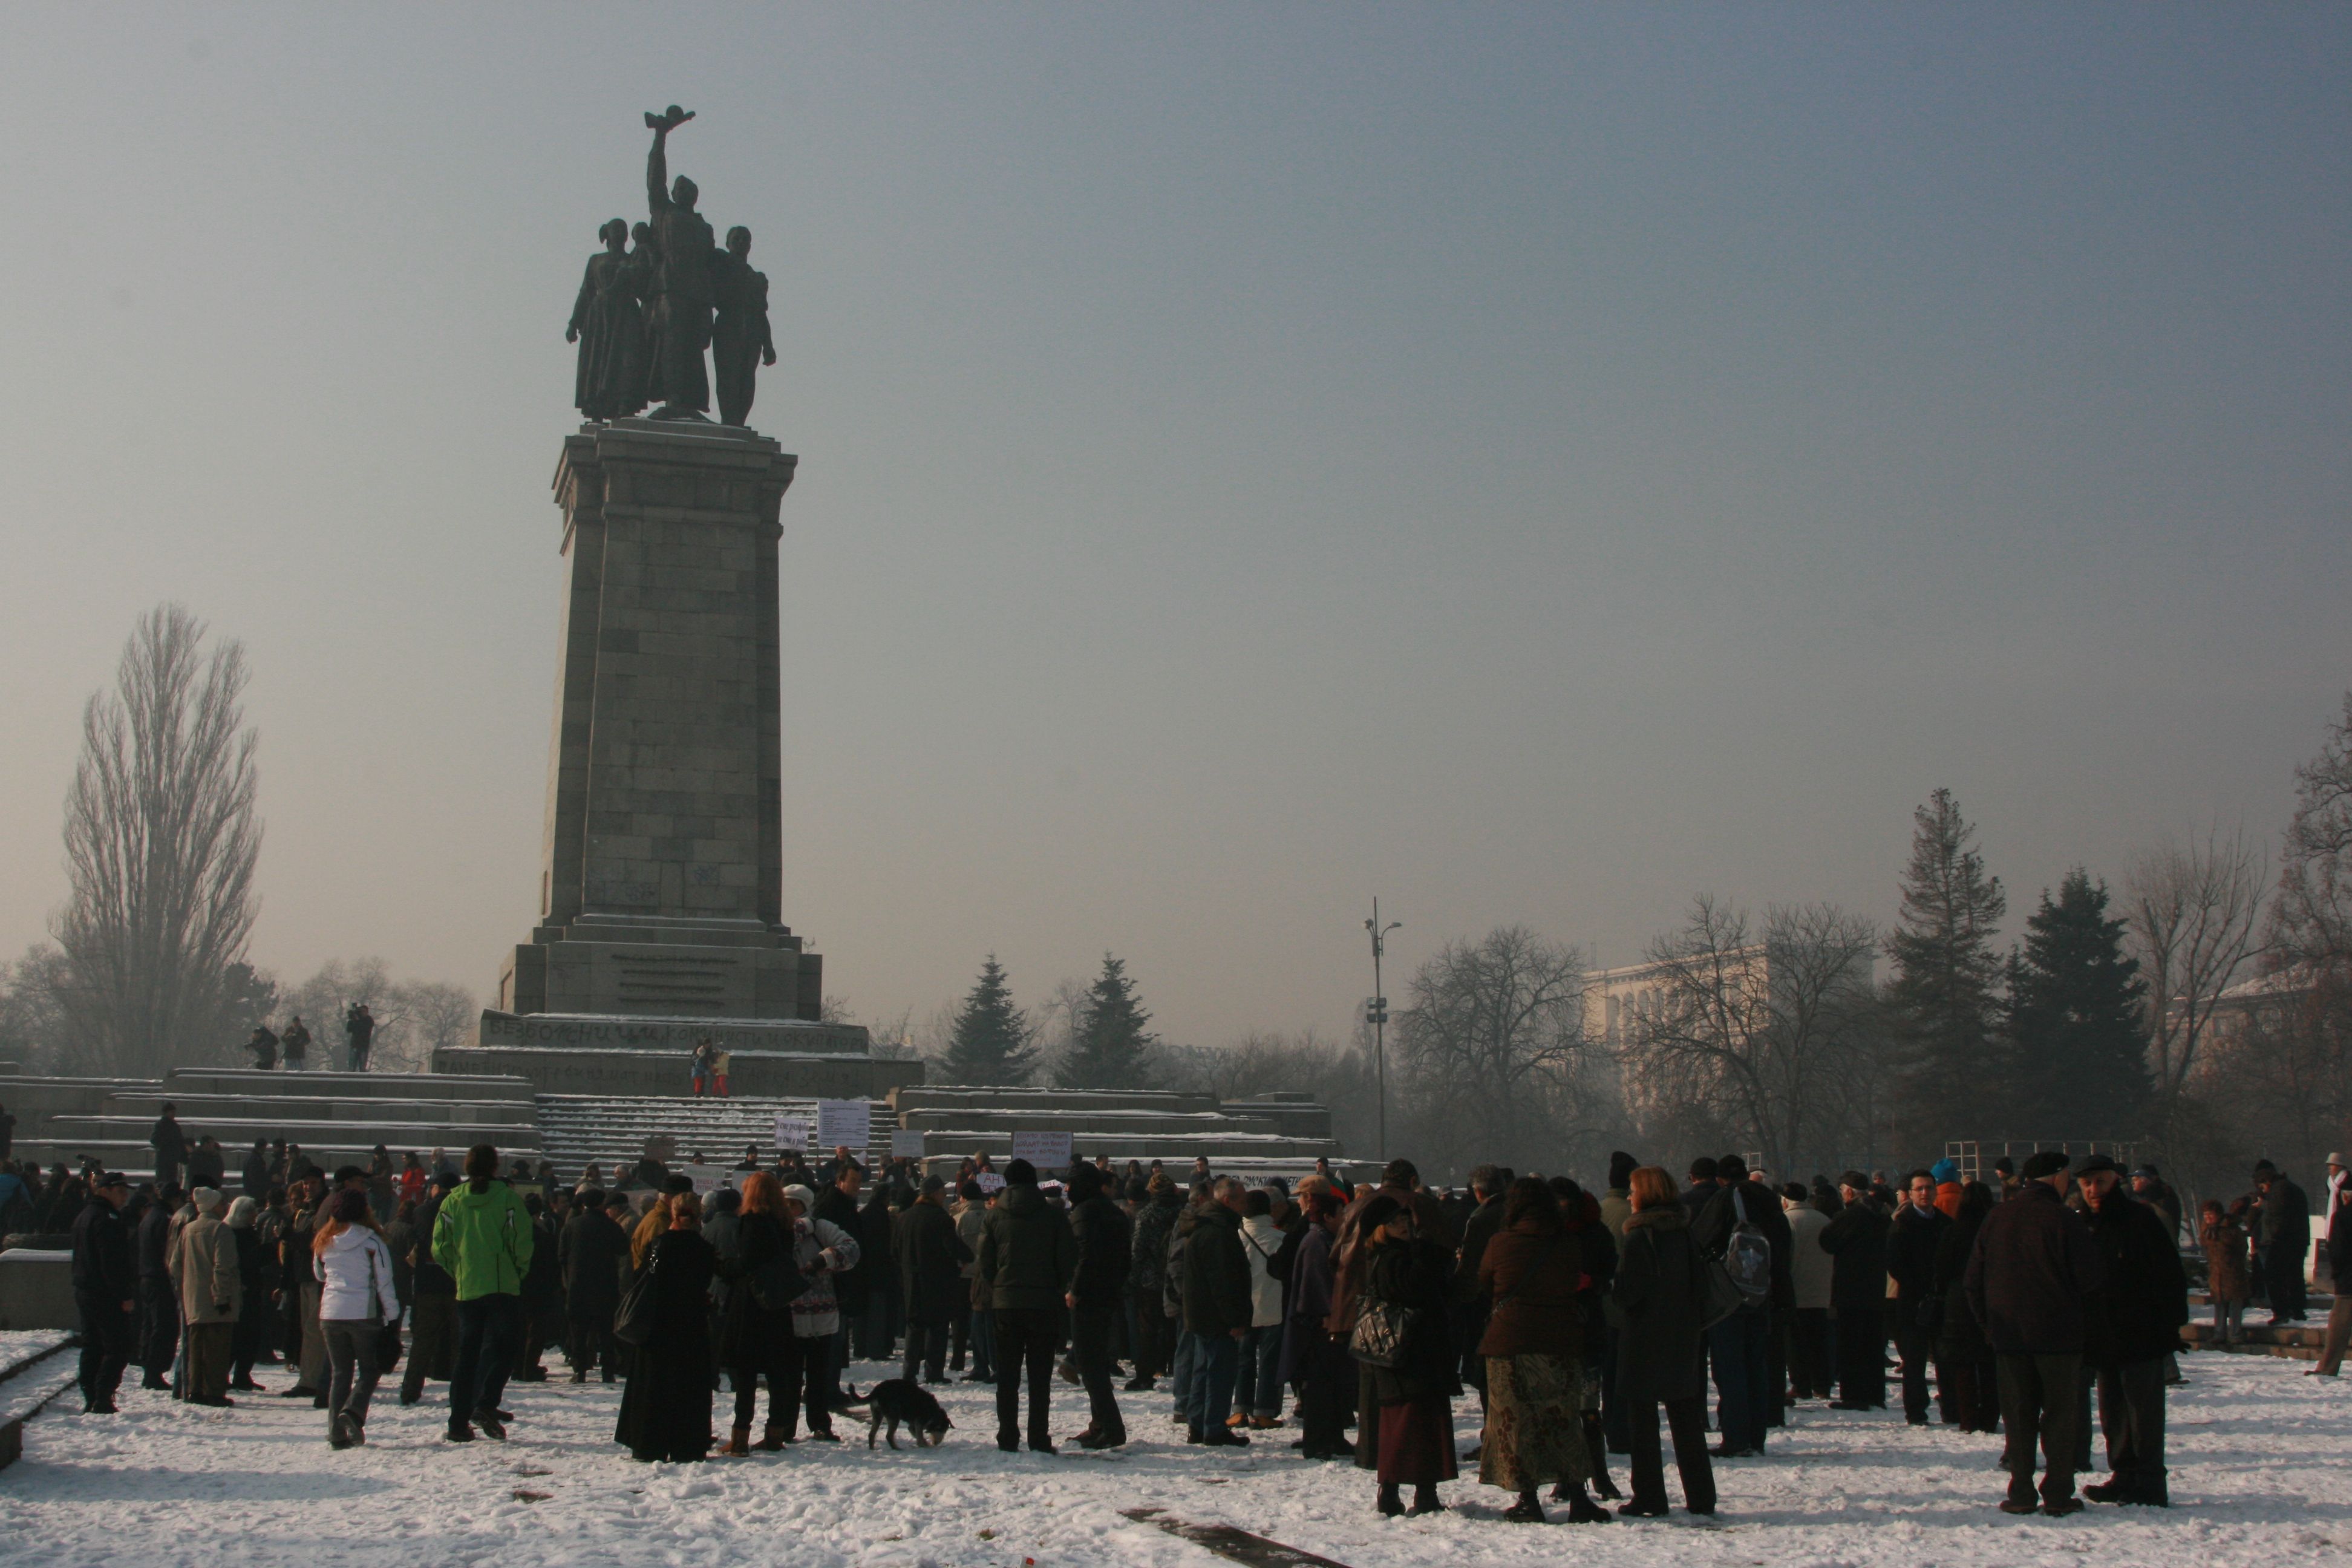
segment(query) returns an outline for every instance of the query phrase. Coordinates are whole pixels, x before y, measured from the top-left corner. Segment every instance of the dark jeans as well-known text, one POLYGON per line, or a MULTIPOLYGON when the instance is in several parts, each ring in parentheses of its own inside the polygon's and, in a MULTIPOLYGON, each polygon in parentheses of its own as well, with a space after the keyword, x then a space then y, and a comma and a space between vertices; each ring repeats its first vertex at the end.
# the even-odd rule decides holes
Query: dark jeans
POLYGON ((98 1302, 86 1296, 77 1296, 82 1338, 78 1381, 87 1409, 111 1405, 134 1346, 133 1316, 116 1302, 98 1302))
MULTIPOLYGON (((1686 1508, 1693 1512, 1711 1513, 1717 1505, 1717 1494, 1706 1442, 1705 1403, 1702 1395, 1664 1402, 1686 1508)), ((1640 1507, 1663 1509, 1666 1503, 1658 1423, 1659 1401, 1635 1399, 1625 1402, 1631 1463, 1631 1503, 1640 1507)))
POLYGON ((1138 1379, 1155 1379, 1169 1371, 1172 1349, 1171 1322, 1160 1307, 1159 1291, 1155 1289, 1147 1296, 1135 1299, 1132 1308, 1135 1372, 1138 1379))
POLYGON ((2268 1289, 2269 1304, 2273 1317, 2301 1321, 2305 1317, 2307 1290, 2303 1275, 2304 1255, 2277 1246, 2265 1256, 2263 1272, 2268 1289))
POLYGON ((1838 1397, 1841 1403, 1885 1408, 1886 1398, 1883 1313, 1873 1310, 1839 1308, 1835 1328, 1838 1397))
MULTIPOLYGON (((1260 1419, 1278 1419, 1281 1414, 1280 1355, 1283 1333, 1282 1324, 1253 1327, 1240 1342, 1235 1388, 1237 1403, 1248 1415, 1260 1419)), ((1484 1381, 1483 1356, 1478 1384, 1483 1401, 1484 1381)))
POLYGON ((2098 1415, 2113 1479, 2133 1492, 2161 1492, 2166 1489, 2164 1360, 2161 1356, 2100 1370, 2097 1376, 2098 1415))
POLYGON ((1997 1360, 2001 1414, 2008 1431, 2006 1454, 2011 1474, 2009 1495, 2013 1502, 2031 1502, 2034 1497, 2033 1475, 2037 1440, 2047 1460, 2040 1494, 2044 1501, 2060 1500, 2073 1496, 2074 1469, 2084 1437, 2078 1427, 2081 1354, 2040 1355, 2003 1354, 1997 1360))
POLYGON ((1903 1405, 1906 1420, 1913 1424, 1926 1424, 1929 1419, 1930 1389, 1929 1379, 1934 1336, 1932 1331, 1915 1327, 1898 1329, 1894 1336, 1900 1359, 1900 1374, 1903 1405))
POLYGON ((1111 1340, 1120 1304, 1116 1300, 1100 1302, 1081 1302, 1072 1314, 1073 1350, 1088 1398, 1090 1426, 1097 1434, 1110 1438, 1125 1436, 1123 1417, 1113 1391, 1111 1340))
POLYGON ((1607 1450, 1622 1454, 1628 1452, 1627 1425, 1623 1405, 1617 1389, 1618 1339, 1621 1330, 1608 1326, 1604 1331, 1604 1342, 1601 1360, 1603 1377, 1601 1385, 1602 1405, 1602 1428, 1607 1450))
POLYGON ((1997 1370, 1994 1356, 1979 1343, 1946 1342, 1939 1346, 1937 1365, 1939 1393, 1946 1422, 1958 1425, 1964 1431, 1990 1432, 1997 1427, 2000 1412, 1997 1370))
POLYGON ((347 1415, 354 1426, 364 1427, 371 1399, 380 1376, 375 1352, 383 1329, 374 1321, 322 1320, 320 1324, 331 1368, 329 1404, 331 1422, 347 1415))
MULTIPOLYGON (((786 1437, 795 1436, 803 1408, 812 1432, 831 1432, 833 1416, 826 1398, 828 1383, 825 1373, 833 1339, 829 1334, 812 1337, 788 1336, 777 1349, 777 1362, 766 1371, 770 1392, 769 1426, 781 1427, 786 1437)), ((749 1427, 755 1414, 759 1373, 737 1368, 730 1373, 734 1396, 734 1425, 749 1427)))
POLYGON ((181 1328, 176 1290, 168 1277, 157 1279, 143 1278, 139 1281, 141 1315, 139 1359, 148 1380, 168 1378, 179 1353, 181 1328))
POLYGON ((1298 1359, 1303 1373, 1300 1418, 1306 1457, 1312 1458, 1336 1456, 1353 1457, 1344 1432, 1349 1422, 1356 1383, 1356 1368, 1345 1346, 1323 1330, 1321 1318, 1293 1318, 1289 1331, 1301 1338, 1304 1347, 1298 1359))
POLYGON ((1188 1331, 1185 1338, 1192 1343, 1192 1397, 1187 1406, 1188 1426, 1204 1432, 1222 1426, 1232 1411, 1239 1363, 1239 1342, 1229 1334, 1200 1334, 1188 1331))
POLYGON ((623 1366, 622 1350, 613 1327, 613 1313, 607 1312, 597 1318, 570 1318, 567 1326, 566 1358, 572 1366, 583 1373, 601 1363, 607 1379, 618 1375, 623 1366))
POLYGON ((1798 1398, 1832 1398, 1834 1382, 1830 1350, 1830 1321, 1828 1309, 1798 1309, 1791 1314, 1790 1366, 1791 1393, 1798 1398))
POLYGON ((910 1322, 908 1326, 901 1376, 909 1381, 916 1379, 919 1368, 926 1382, 941 1382, 945 1375, 950 1331, 948 1323, 925 1324, 910 1322))
POLYGON ((441 1376, 440 1369, 450 1364, 457 1331, 457 1304, 453 1296, 419 1294, 408 1306, 409 1342, 400 1395, 404 1404, 415 1403, 428 1376, 441 1376))
POLYGON ((993 1310, 974 1307, 970 1312, 970 1337, 972 1375, 978 1382, 995 1382, 996 1347, 993 1310))
POLYGON ((1710 1355, 1718 1397, 1718 1426, 1724 1445, 1729 1449, 1763 1451, 1768 1435, 1769 1364, 1769 1309, 1747 1309, 1735 1312, 1708 1331, 1710 1355))
POLYGON ((514 1294, 495 1293, 457 1301, 458 1333, 451 1380, 449 1424, 453 1429, 470 1421, 478 1412, 485 1415, 497 1409, 509 1376, 522 1328, 520 1300, 514 1294))
POLYGON ((1050 1442, 1049 1401, 1055 1354, 1061 1342, 1065 1311, 1058 1307, 1047 1309, 999 1309, 994 1310, 995 1362, 1000 1443, 1018 1441, 1020 1435, 1020 1396, 1025 1365, 1029 1401, 1028 1439, 1034 1447, 1050 1442))

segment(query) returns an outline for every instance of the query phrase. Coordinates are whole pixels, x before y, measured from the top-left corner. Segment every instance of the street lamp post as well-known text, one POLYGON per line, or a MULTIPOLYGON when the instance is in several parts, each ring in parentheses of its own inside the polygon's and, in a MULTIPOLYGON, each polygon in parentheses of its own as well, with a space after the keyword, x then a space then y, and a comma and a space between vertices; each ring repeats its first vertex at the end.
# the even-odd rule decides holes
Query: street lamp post
POLYGON ((1387 1020, 1387 1001, 1381 985, 1381 965, 1387 932, 1401 928, 1402 922, 1381 923, 1378 900, 1374 898, 1371 917, 1363 923, 1370 933, 1375 980, 1375 994, 1367 1000, 1367 1016, 1375 1028, 1376 1075, 1378 1089, 1378 1159, 1386 1163, 1386 1112, 1384 1026, 1387 1020))

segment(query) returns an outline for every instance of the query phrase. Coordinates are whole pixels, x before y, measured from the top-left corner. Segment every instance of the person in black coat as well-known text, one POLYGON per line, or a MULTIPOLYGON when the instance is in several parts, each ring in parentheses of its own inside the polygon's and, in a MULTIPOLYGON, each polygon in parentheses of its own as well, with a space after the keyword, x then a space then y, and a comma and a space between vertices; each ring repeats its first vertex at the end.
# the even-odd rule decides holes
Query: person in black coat
POLYGON ((1424 1236, 1413 1208, 1386 1190, 1373 1194, 1353 1221, 1366 1256, 1358 1314, 1381 1308, 1402 1311, 1412 1325, 1390 1366, 1360 1363, 1357 1466, 1377 1473, 1379 1512, 1419 1515, 1443 1511, 1436 1484, 1458 1477, 1449 1403, 1457 1359, 1446 1327, 1445 1308, 1454 1264, 1449 1249, 1424 1236), (1409 1510, 1401 1501, 1399 1487, 1412 1484, 1415 1498, 1409 1510))
POLYGON ((2085 1302, 2104 1280, 2101 1261, 2086 1224, 2063 1202, 2067 1161, 2062 1152, 2043 1151, 2026 1158, 2016 1194, 1987 1214, 1962 1282, 1970 1310, 1997 1357, 2001 1416, 2007 1428, 2010 1483, 2002 1511, 2025 1514, 2037 1509, 2034 1468, 2037 1439, 2047 1459, 2037 1506, 2054 1516, 2082 1510, 2073 1484, 2084 1442, 2078 1398, 2085 1334, 2085 1302))
MULTIPOLYGON (((1248 1439, 1227 1426, 1238 1370, 1240 1340, 1249 1330, 1253 1315, 1250 1266, 1241 1238, 1242 1212, 1245 1205, 1245 1190, 1237 1177, 1216 1178, 1210 1203, 1200 1208, 1183 1256, 1182 1324, 1193 1355, 1192 1403, 1187 1409, 1187 1442, 1214 1447, 1246 1445, 1248 1439)), ((1444 1302, 1436 1309, 1442 1321, 1444 1302)))
POLYGON ((1831 1300, 1835 1327, 1838 1394, 1831 1407, 1845 1409, 1884 1409, 1886 1405, 1885 1366, 1887 1212, 1869 1197, 1870 1179, 1858 1171, 1847 1171, 1840 1179, 1841 1213, 1820 1233, 1819 1245, 1834 1258, 1831 1300))
POLYGON ((2256 1231, 2261 1267, 2273 1315, 2270 1323, 2274 1326, 2305 1321, 2306 1302, 2305 1268, 2311 1240, 2309 1201, 2302 1189, 2265 1159, 2254 1167, 2254 1178, 2261 1196, 2256 1231))
POLYGON ((186 1198, 179 1185, 166 1184, 139 1219, 135 1236, 140 1308, 140 1361, 142 1367, 142 1388, 166 1392, 173 1386, 169 1375, 178 1355, 181 1326, 178 1292, 170 1277, 168 1263, 173 1234, 173 1218, 186 1198))
POLYGON ((1073 1204, 1070 1221, 1077 1254, 1077 1266, 1066 1300, 1072 1313, 1073 1351, 1089 1399, 1089 1425, 1076 1438, 1082 1448, 1096 1449, 1120 1447, 1127 1438, 1122 1415, 1112 1389, 1112 1334, 1125 1295, 1132 1260, 1132 1224, 1118 1204, 1103 1191, 1103 1175, 1082 1162, 1071 1170, 1067 1190, 1073 1204))
POLYGON ((1774 1314, 1793 1312, 1794 1294, 1791 1272, 1792 1231, 1779 1198, 1748 1173, 1743 1157, 1732 1153, 1716 1161, 1717 1185, 1712 1196, 1692 1215, 1691 1238, 1704 1257, 1724 1258, 1736 1229, 1743 1222, 1762 1234, 1770 1253, 1770 1293, 1766 1300, 1740 1310, 1708 1331, 1709 1357, 1720 1399, 1718 1425, 1723 1438, 1716 1453, 1728 1458, 1763 1454, 1769 1426, 1780 1423, 1785 1382, 1781 1359, 1774 1353, 1774 1314))
POLYGON ((2091 1500, 2154 1506, 2169 1506, 2164 1456, 2164 1357, 2178 1351, 2180 1327, 2188 1321, 2188 1279, 2173 1234, 2153 1208, 2134 1199, 2122 1186, 2122 1173, 2110 1158, 2094 1155, 2078 1168, 2077 1178, 2086 1202, 2089 1227, 2101 1261, 2104 1282, 2088 1305, 2085 1360, 2096 1372, 2099 1416, 2111 1469, 2109 1481, 2083 1489, 2091 1500))
POLYGON ((638 1461, 693 1462, 707 1458, 712 1441, 712 1359, 708 1309, 709 1289, 718 1270, 718 1255, 699 1233, 701 1207, 698 1196, 690 1191, 669 1197, 671 1227, 655 1239, 646 1257, 656 1300, 653 1332, 644 1344, 635 1347, 614 1435, 638 1461))
POLYGON ((154 1179, 159 1192, 173 1189, 179 1185, 187 1152, 185 1132, 176 1120, 176 1107, 169 1101, 162 1105, 160 1117, 152 1127, 148 1142, 155 1151, 154 1179))
POLYGON ((604 1383, 616 1380, 621 1348, 614 1334, 614 1317, 619 1302, 621 1272, 629 1257, 628 1235, 605 1209, 606 1194, 593 1187, 581 1194, 575 1212, 560 1234, 556 1248, 563 1292, 567 1329, 566 1350, 573 1384, 585 1383, 589 1368, 601 1363, 604 1383))
MULTIPOLYGON (((1936 1288, 1936 1257, 1952 1221, 1935 1206, 1937 1184, 1930 1172, 1914 1171, 1906 1182, 1906 1200, 1886 1229, 1886 1273, 1896 1292, 1888 1306, 1892 1320, 1889 1326, 1901 1358, 1901 1385, 1905 1415, 1909 1425, 1928 1424, 1929 1388, 1928 1373, 1942 1303, 1936 1288)), ((1948 1404, 1942 1414, 1948 1421, 1952 1415, 1948 1404)))
POLYGON ((900 1376, 913 1382, 920 1370, 924 1381, 935 1384, 946 1382, 950 1333, 959 1299, 969 1300, 969 1287, 961 1270, 972 1259, 971 1250, 959 1237, 953 1217, 945 1210, 945 1179, 929 1174, 920 1183, 916 1201, 900 1214, 893 1234, 908 1336, 900 1376))
POLYGON ((134 1314, 138 1288, 131 1237, 120 1212, 130 1197, 129 1180, 121 1173, 107 1173, 93 1185, 87 1204, 73 1224, 71 1278, 82 1332, 79 1380, 86 1414, 116 1414, 115 1396, 134 1347, 134 1314))
POLYGON ((1666 1170, 1650 1165, 1631 1173, 1627 1196, 1633 1210, 1626 1225, 1611 1297, 1621 1315, 1617 1387, 1628 1425, 1632 1497, 1618 1511, 1628 1517, 1658 1516, 1668 1510, 1658 1433, 1658 1408, 1664 1405, 1687 1510, 1711 1516, 1717 1500, 1706 1442, 1702 1346, 1700 1256, 1689 1235, 1687 1213, 1666 1170))
POLYGON ((803 1383, 803 1347, 795 1336, 790 1300, 776 1300, 771 1284, 781 1279, 787 1290, 798 1278, 793 1219, 780 1183, 764 1171, 747 1177, 735 1232, 736 1264, 718 1348, 719 1363, 727 1370, 734 1391, 733 1422, 725 1454, 741 1455, 751 1451, 750 1434, 761 1376, 769 1379, 769 1417, 758 1448, 774 1452, 795 1438, 798 1399, 807 1395, 812 1433, 829 1431, 831 1411, 822 1403, 822 1383, 803 1383))
POLYGON ((1940 1306, 1935 1352, 1940 1405, 1945 1420, 1968 1432, 1992 1433, 1998 1426, 1999 1407, 1994 1359, 1963 1289, 1964 1276, 1986 1216, 1995 1205, 1994 1191, 1979 1181, 1965 1184, 1958 1212, 1937 1242, 1933 1269, 1933 1291, 1940 1306))

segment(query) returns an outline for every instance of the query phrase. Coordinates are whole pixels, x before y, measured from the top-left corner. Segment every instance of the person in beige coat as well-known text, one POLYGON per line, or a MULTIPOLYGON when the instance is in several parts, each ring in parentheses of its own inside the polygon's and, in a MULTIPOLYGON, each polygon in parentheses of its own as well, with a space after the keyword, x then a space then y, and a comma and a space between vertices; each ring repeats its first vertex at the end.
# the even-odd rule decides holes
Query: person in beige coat
POLYGON ((243 1302, 243 1284, 234 1234, 222 1220, 223 1193, 209 1187, 196 1189, 192 1199, 197 1216, 180 1228, 168 1264, 188 1337, 188 1400, 200 1405, 226 1406, 232 1403, 226 1393, 235 1331, 243 1302))

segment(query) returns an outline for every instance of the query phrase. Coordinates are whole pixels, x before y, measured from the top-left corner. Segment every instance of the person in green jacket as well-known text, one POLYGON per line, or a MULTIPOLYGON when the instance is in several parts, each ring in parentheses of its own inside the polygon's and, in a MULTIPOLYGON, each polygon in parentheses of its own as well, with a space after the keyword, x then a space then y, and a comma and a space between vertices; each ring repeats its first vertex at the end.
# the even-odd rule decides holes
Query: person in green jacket
POLYGON ((520 1293, 533 1252, 533 1227, 524 1206, 509 1184, 497 1177, 498 1152, 487 1143, 469 1149, 465 1164, 466 1183, 442 1202, 432 1228, 431 1257, 455 1280, 459 1338, 451 1379, 447 1441, 472 1441, 477 1428, 494 1440, 504 1440, 506 1416, 498 1407, 523 1333, 520 1293))

